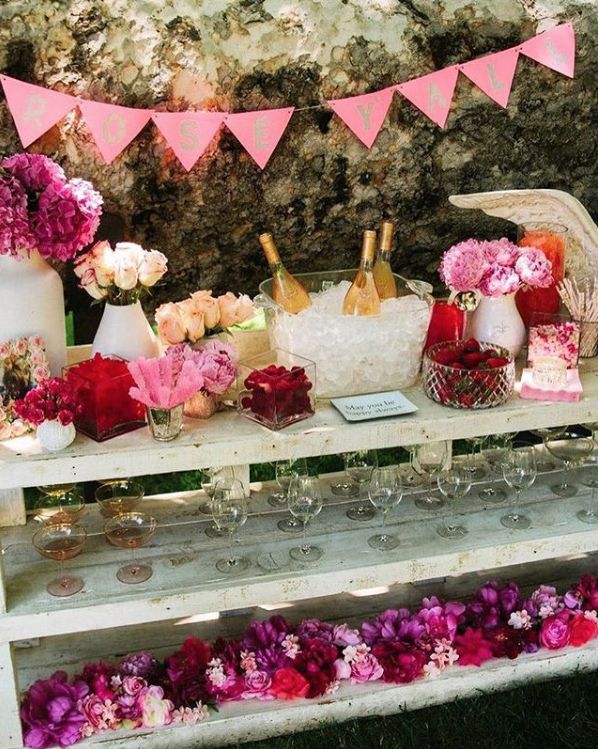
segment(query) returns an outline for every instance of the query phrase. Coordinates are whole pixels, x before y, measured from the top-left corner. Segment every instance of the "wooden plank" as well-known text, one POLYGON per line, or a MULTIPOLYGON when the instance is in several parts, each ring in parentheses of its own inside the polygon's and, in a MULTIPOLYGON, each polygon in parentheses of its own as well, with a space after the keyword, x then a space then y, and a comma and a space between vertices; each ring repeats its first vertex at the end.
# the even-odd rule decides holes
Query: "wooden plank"
POLYGON ((0 490, 0 527, 23 525, 26 523, 26 515, 24 495, 23 490, 15 487, 14 489, 0 490))
POLYGON ((0 731, 0 748, 5 749, 14 749, 20 747, 23 741, 19 713, 19 687, 12 654, 12 646, 8 643, 0 643, 0 704, 1 708, 0 731))
POLYGON ((9 640, 111 627, 115 620, 124 625, 251 607, 265 601, 294 601, 404 582, 413 582, 594 551, 598 540, 595 528, 579 522, 575 513, 586 504, 586 493, 568 500, 552 496, 547 486, 555 476, 542 477, 526 495, 525 513, 533 520, 530 529, 511 531, 499 524, 506 505, 485 505, 476 492, 463 503, 461 519, 469 529, 469 535, 451 541, 440 538, 435 532, 443 514, 453 514, 450 506, 436 514, 416 509, 413 494, 404 499, 391 525, 402 541, 392 553, 373 551, 366 540, 378 527, 378 521, 359 523, 346 520, 346 503, 329 500, 308 534, 326 550, 318 565, 304 566, 289 559, 288 552, 298 538, 277 531, 276 522, 284 513, 264 510, 267 491, 255 498, 257 512, 243 528, 238 551, 249 557, 252 566, 241 575, 229 576, 216 572, 215 561, 225 555, 226 541, 207 538, 203 532, 211 520, 197 514, 198 497, 173 505, 161 501, 161 507, 146 506, 158 517, 160 527, 150 546, 140 550, 140 558, 151 559, 155 575, 141 586, 122 586, 114 578, 117 567, 127 558, 125 553, 107 545, 101 532, 102 520, 94 508, 84 520, 89 536, 85 552, 68 564, 86 579, 85 591, 70 599, 52 600, 45 591, 45 584, 56 571, 53 563, 39 558, 31 547, 31 527, 2 532, 8 589, 8 613, 0 618, 0 640, 9 640))
POLYGON ((541 651, 533 655, 522 655, 516 660, 499 659, 488 661, 479 668, 469 667, 449 669, 435 679, 419 679, 409 684, 396 686, 385 685, 378 682, 353 686, 343 685, 333 697, 328 695, 315 700, 298 700, 288 703, 280 701, 267 702, 247 701, 222 705, 218 714, 195 726, 178 726, 152 731, 144 730, 101 734, 93 739, 77 744, 82 748, 100 746, 109 749, 187 749, 191 747, 212 747, 254 740, 321 727, 325 724, 376 715, 385 715, 422 708, 460 698, 507 689, 518 685, 598 668, 598 639, 580 648, 569 647, 558 651, 541 651))
POLYGON ((404 417, 349 424, 328 402, 320 403, 314 417, 279 432, 272 432, 245 419, 232 411, 217 414, 207 421, 186 420, 182 435, 171 443, 156 443, 146 428, 98 444, 79 434, 71 447, 52 455, 43 452, 35 440, 28 436, 0 443, 0 488, 33 486, 41 484, 91 480, 107 476, 129 476, 181 471, 203 466, 239 465, 292 458, 331 454, 367 447, 381 448, 574 423, 588 423, 598 420, 598 358, 582 360, 580 370, 585 395, 578 403, 554 403, 524 400, 515 395, 504 405, 493 409, 474 411, 446 408, 429 400, 418 385, 404 392, 418 407, 418 412, 404 417))

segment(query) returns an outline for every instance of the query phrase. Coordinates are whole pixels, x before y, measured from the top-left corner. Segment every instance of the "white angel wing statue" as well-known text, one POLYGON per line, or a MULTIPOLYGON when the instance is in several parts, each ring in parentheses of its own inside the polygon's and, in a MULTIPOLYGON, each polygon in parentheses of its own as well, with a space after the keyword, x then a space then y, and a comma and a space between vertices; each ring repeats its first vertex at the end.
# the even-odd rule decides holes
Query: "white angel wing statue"
POLYGON ((598 228, 585 208, 575 197, 563 191, 550 189, 521 189, 457 195, 450 196, 449 200, 454 205, 462 208, 479 209, 489 215, 504 218, 517 224, 524 224, 528 222, 549 222, 562 224, 569 229, 569 245, 566 262, 567 275, 575 277, 590 275, 598 276, 598 228))

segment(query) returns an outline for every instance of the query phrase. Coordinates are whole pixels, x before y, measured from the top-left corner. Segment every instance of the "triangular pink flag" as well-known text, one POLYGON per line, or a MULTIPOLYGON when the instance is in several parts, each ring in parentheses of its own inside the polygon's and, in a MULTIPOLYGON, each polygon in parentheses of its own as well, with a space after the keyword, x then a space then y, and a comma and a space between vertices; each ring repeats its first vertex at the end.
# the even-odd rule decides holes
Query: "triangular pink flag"
POLYGON ((502 107, 507 107, 519 54, 517 47, 485 56, 460 65, 461 72, 465 75, 479 88, 502 107))
POLYGON ((47 131, 77 105, 77 98, 24 82, 2 75, 0 77, 9 109, 12 115, 22 144, 25 148, 47 131))
POLYGON ((143 128, 151 118, 152 110, 146 110, 84 100, 79 100, 79 107, 88 126, 99 150, 106 163, 111 163, 129 144, 143 128))
POLYGON ((190 171, 202 154, 215 135, 227 115, 220 112, 186 111, 188 112, 154 112, 152 118, 162 134, 186 170, 190 171))
POLYGON ((454 65, 435 72, 401 83, 395 87, 399 92, 434 122, 443 128, 447 120, 458 75, 458 67, 454 65))
POLYGON ((283 134, 294 111, 293 107, 279 109, 261 110, 227 115, 225 121, 226 126, 235 136, 259 166, 263 169, 268 162, 283 134))
POLYGON ((542 33, 523 43, 520 49, 522 54, 548 67, 569 77, 574 78, 575 54, 575 35, 572 23, 568 23, 557 26, 542 33))
POLYGON ((327 103, 352 131, 368 148, 372 146, 384 121, 391 103, 394 91, 394 86, 368 94, 334 100, 328 100, 327 103))

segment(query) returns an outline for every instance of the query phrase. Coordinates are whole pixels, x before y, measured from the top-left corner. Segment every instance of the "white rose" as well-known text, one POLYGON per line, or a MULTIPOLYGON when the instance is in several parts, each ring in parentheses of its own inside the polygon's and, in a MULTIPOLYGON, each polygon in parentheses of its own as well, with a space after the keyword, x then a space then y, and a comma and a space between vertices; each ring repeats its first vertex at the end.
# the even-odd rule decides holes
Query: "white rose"
POLYGON ((158 251, 154 250, 144 251, 143 258, 139 266, 139 282, 144 286, 149 287, 155 285, 165 273, 167 269, 167 259, 165 255, 158 251))
POLYGON ((120 242, 115 245, 115 250, 116 254, 126 256, 135 261, 138 267, 140 265, 143 259, 145 252, 141 245, 131 242, 120 242))
POLYGON ((115 263, 115 254, 108 241, 102 241, 95 244, 90 253, 92 266, 95 272, 97 283, 101 286, 108 286, 113 283, 114 279, 115 263))
POLYGON ((120 252, 117 244, 117 250, 115 254, 114 277, 114 282, 117 287, 123 290, 131 290, 138 284, 138 262, 132 254, 126 251, 120 252))

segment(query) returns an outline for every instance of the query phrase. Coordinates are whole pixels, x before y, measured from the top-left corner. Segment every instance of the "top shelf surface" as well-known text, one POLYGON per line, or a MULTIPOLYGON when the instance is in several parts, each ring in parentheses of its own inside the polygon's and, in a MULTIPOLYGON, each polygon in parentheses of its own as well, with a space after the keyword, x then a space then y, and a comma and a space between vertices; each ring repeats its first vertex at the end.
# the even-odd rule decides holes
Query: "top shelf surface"
POLYGON ((148 429, 140 429, 99 444, 79 433, 70 448, 54 454, 44 452, 33 437, 27 436, 0 443, 0 490, 64 482, 72 480, 83 481, 107 477, 119 477, 174 472, 211 466, 238 465, 338 453, 357 449, 394 447, 446 439, 457 439, 496 433, 521 431, 534 428, 598 421, 598 358, 580 361, 580 374, 585 394, 579 402, 569 403, 523 400, 516 393, 501 407, 476 411, 455 409, 441 406, 428 399, 419 385, 403 391, 419 410, 411 415, 350 424, 327 402, 319 402, 315 416, 278 432, 273 432, 250 421, 232 411, 217 414, 207 421, 186 419, 182 434, 171 443, 160 443, 152 439, 148 429))

